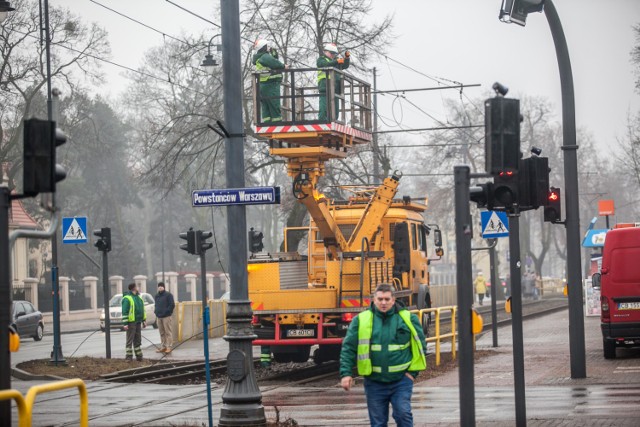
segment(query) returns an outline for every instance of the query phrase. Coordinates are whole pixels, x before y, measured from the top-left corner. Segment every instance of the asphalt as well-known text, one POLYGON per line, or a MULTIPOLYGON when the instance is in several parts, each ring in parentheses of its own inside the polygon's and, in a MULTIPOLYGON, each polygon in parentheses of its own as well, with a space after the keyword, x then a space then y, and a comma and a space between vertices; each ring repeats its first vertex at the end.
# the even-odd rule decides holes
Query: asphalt
MULTIPOLYGON (((598 317, 585 317, 585 331, 587 379, 571 379, 568 312, 563 310, 549 315, 524 322, 526 401, 527 426, 640 426, 640 350, 618 351, 618 359, 604 360, 598 317)), ((207 425, 206 389, 203 385, 173 386, 149 384, 115 384, 96 381, 89 382, 90 426, 118 426, 141 425, 148 426, 207 425)), ((269 420, 291 418, 302 426, 330 425, 353 426, 368 424, 365 400, 361 381, 351 392, 344 392, 337 383, 331 387, 266 387, 262 389, 262 402, 269 420)), ((477 340, 477 348, 487 350, 491 353, 475 363, 474 368, 475 387, 474 392, 476 426, 514 426, 515 422, 511 326, 499 328, 498 347, 493 349, 491 334, 485 334, 477 340)), ((412 402, 416 426, 459 426, 460 415, 458 374, 456 370, 415 385, 412 402)), ((38 399, 34 412, 34 426, 62 425, 77 425, 78 409, 75 393, 68 391, 49 394, 38 399)), ((191 341, 176 350, 173 357, 202 358, 202 341, 191 341)), ((215 425, 219 417, 223 385, 212 385, 212 410, 215 425)), ((14 379, 13 386, 24 393, 37 382, 14 379)), ((224 354, 225 341, 210 340, 217 355, 224 354)))

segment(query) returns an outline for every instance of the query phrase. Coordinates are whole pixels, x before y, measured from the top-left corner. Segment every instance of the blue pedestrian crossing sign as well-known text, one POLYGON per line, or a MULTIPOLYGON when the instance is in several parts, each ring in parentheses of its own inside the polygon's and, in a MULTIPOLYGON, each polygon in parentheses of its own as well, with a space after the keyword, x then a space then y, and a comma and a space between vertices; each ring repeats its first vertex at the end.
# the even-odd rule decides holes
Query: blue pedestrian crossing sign
POLYGON ((87 243, 87 217, 64 217, 62 220, 62 228, 63 244, 72 244, 87 243))
POLYGON ((482 238, 490 238, 509 237, 508 220, 506 213, 501 211, 481 211, 481 218, 482 238))

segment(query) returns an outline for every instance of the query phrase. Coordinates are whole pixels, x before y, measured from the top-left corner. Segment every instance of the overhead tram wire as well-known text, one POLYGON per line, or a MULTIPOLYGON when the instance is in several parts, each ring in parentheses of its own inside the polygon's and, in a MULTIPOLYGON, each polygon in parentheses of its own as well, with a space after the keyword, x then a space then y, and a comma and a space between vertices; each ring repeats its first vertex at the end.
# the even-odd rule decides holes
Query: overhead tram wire
POLYGON ((186 41, 173 36, 166 33, 151 26, 140 21, 125 14, 107 6, 95 0, 89 0, 89 1, 122 17, 140 25, 162 35, 163 37, 167 37, 187 45, 187 46, 192 47, 192 45, 186 41))
MULTIPOLYGON (((161 77, 132 68, 92 54, 61 44, 57 44, 54 46, 66 49, 73 52, 82 54, 88 57, 132 72, 144 76, 151 78, 155 80, 170 84, 171 85, 206 97, 211 95, 174 82, 166 78, 161 77)), ((11 30, 29 37, 39 39, 39 37, 21 31, 16 29, 11 30)))

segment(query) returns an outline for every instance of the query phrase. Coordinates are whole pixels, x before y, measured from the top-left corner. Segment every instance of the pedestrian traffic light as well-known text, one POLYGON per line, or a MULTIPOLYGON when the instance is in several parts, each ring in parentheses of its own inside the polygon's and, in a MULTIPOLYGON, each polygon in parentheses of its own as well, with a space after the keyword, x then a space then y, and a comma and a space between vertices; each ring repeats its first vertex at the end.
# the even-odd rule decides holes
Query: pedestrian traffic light
POLYGON ((493 191, 493 209, 498 210, 512 210, 514 206, 518 204, 518 190, 519 184, 517 171, 503 171, 494 176, 493 191))
POLYGON ((64 168, 56 163, 56 147, 64 144, 67 139, 66 135, 56 127, 56 123, 51 121, 32 118, 24 120, 23 151, 24 162, 23 167, 23 195, 32 197, 42 193, 52 193, 56 191, 56 183, 65 179, 66 175, 64 168))
POLYGON ((470 187, 470 201, 477 203, 478 208, 482 207, 492 211, 494 203, 493 196, 493 183, 487 182, 489 183, 483 183, 473 187, 470 187))
POLYGON ((206 240, 212 237, 213 233, 210 231, 197 231, 197 237, 196 235, 197 245, 198 249, 199 247, 199 252, 200 254, 204 254, 207 250, 212 248, 214 244, 210 242, 206 242, 206 240))
POLYGON ((556 223, 561 221, 561 193, 560 188, 550 187, 548 194, 547 203, 544 209, 544 221, 549 222, 556 223))
POLYGON ((94 245, 99 251, 106 252, 110 252, 112 248, 111 239, 111 229, 108 227, 104 227, 93 231, 94 235, 100 238, 94 245))
POLYGON ((196 232, 190 227, 189 231, 180 233, 179 237, 187 241, 187 243, 180 245, 180 249, 187 251, 190 254, 198 255, 199 253, 197 249, 196 240, 196 232))
POLYGON ((542 12, 544 7, 545 0, 503 0, 501 10, 499 16, 500 20, 507 23, 515 23, 525 27, 527 15, 534 12, 542 12))
POLYGON ((249 248, 250 252, 255 253, 261 252, 263 250, 264 246, 262 241, 264 237, 262 232, 256 231, 251 227, 248 234, 249 236, 249 248))
MULTIPOLYGON (((499 96, 485 100, 485 160, 486 172, 495 176, 505 172, 514 172, 518 170, 520 157, 520 123, 519 100, 499 96)), ((503 89, 501 93, 506 93, 507 89, 497 83, 495 86, 503 89)))
POLYGON ((519 184, 518 193, 519 205, 520 211, 535 209, 541 206, 546 206, 549 192, 549 175, 548 158, 544 157, 533 156, 526 159, 522 159, 520 163, 520 169, 518 173, 518 180, 519 184))

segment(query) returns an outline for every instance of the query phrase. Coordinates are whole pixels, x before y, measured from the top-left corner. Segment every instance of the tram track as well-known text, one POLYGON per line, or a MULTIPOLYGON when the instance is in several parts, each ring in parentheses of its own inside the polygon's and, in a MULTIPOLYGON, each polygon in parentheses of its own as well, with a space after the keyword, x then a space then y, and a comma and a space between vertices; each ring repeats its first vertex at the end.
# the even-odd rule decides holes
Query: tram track
MULTIPOLYGON (((281 388, 296 386, 328 379, 337 375, 339 363, 335 360, 318 365, 305 367, 276 373, 264 376, 259 380, 261 393, 266 394, 281 388)), ((138 382, 147 384, 154 382, 165 384, 178 378, 196 378, 198 373, 204 377, 204 362, 199 363, 189 362, 177 362, 167 369, 167 365, 134 369, 111 374, 100 383, 115 382, 118 376, 124 377, 127 371, 138 371, 128 376, 133 379, 126 382, 138 382), (158 371, 163 369, 168 371, 164 376, 158 371)), ((523 319, 529 319, 548 314, 559 310, 566 309, 567 304, 565 299, 547 299, 549 300, 533 301, 523 304, 523 319)), ((150 425, 157 422, 189 413, 207 409, 207 403, 176 411, 169 415, 165 413, 133 424, 121 424, 129 426, 150 425)), ((199 390, 186 393, 178 397, 174 396, 166 399, 157 400, 147 403, 145 407, 170 404, 175 404, 176 400, 187 401, 194 399, 204 398, 206 394, 206 387, 199 390)), ((140 411, 139 407, 119 409, 90 417, 90 422, 94 422, 127 412, 140 411)), ((478 311, 484 318, 488 318, 484 325, 483 333, 491 330, 491 310, 488 306, 478 311)), ((508 325, 511 321, 511 315, 500 308, 498 312, 498 326, 508 325)), ((226 360, 211 362, 213 372, 221 375, 226 372, 226 360)), ((442 318, 441 323, 441 334, 443 328, 450 327, 451 319, 442 318)), ((221 398, 212 400, 212 407, 217 408, 223 403, 221 398)), ((224 386, 212 383, 211 390, 219 392, 224 386)), ((59 424, 66 427, 77 423, 74 422, 59 424)), ((107 390, 113 387, 106 387, 101 390, 107 390)))

